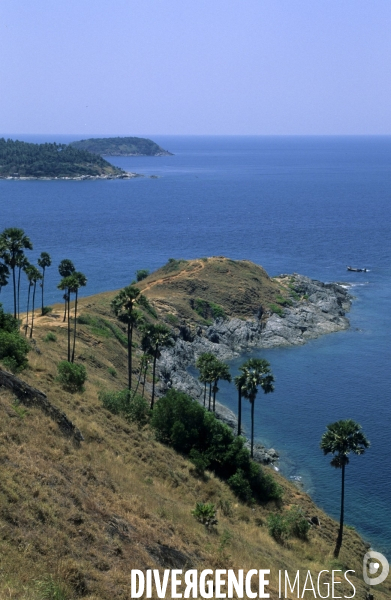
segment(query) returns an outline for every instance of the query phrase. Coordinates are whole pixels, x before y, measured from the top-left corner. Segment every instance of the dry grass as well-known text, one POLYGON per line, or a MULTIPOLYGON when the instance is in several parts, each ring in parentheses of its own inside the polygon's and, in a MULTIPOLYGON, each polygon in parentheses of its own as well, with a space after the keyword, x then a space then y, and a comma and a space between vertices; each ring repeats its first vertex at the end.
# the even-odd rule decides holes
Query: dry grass
MULTIPOLYGON (((63 391, 56 380, 56 364, 66 357, 66 330, 62 325, 62 307, 58 304, 51 315, 37 318, 35 332, 36 350, 29 353, 29 368, 22 375, 23 379, 46 393, 51 402, 61 408, 82 432, 86 440, 78 447, 60 433, 56 424, 37 409, 27 409, 16 403, 10 392, 0 388, 0 599, 40 600, 36 582, 51 576, 66 587, 69 599, 82 597, 88 600, 124 600, 130 597, 130 574, 132 568, 221 568, 248 569, 272 568, 270 598, 277 599, 277 569, 311 571, 316 574, 322 569, 354 569, 357 575, 353 580, 357 588, 356 598, 365 598, 361 579, 362 559, 365 549, 363 542, 353 530, 346 530, 339 563, 334 562, 332 556, 338 525, 315 506, 309 497, 277 474, 275 476, 284 489, 283 506, 299 505, 308 517, 318 514, 322 526, 311 529, 308 541, 292 540, 282 547, 269 536, 266 524, 268 513, 284 509, 273 504, 251 507, 241 504, 225 484, 211 474, 203 478, 198 477, 186 459, 156 441, 148 426, 141 430, 102 408, 98 395, 100 389, 122 389, 126 384, 126 351, 113 335, 93 333, 91 326, 79 325, 76 358, 86 366, 88 377, 85 393, 73 395, 63 391), (214 533, 210 533, 190 515, 197 501, 214 502, 218 508, 218 525, 214 533), (57 341, 43 341, 49 331, 55 333, 57 341), (117 377, 110 375, 109 367, 116 369, 117 377)), ((111 293, 84 299, 80 302, 80 312, 116 322, 110 312, 111 293)), ((390 598, 390 588, 387 584, 376 590, 376 600, 390 598)), ((340 595, 351 593, 351 588, 341 586, 340 595)), ((151 285, 147 291, 153 298, 151 285)), ((309 592, 303 597, 314 598, 309 592)))

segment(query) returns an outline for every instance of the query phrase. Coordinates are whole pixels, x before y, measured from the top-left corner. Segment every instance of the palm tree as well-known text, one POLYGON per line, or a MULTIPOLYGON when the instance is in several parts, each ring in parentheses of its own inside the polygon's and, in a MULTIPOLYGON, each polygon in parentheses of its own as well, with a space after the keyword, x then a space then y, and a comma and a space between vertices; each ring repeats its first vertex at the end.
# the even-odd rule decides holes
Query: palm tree
POLYGON ((14 311, 14 318, 17 318, 17 301, 16 284, 15 269, 17 265, 17 258, 20 253, 22 253, 24 249, 33 249, 33 246, 30 240, 25 234, 23 230, 18 228, 6 228, 0 235, 0 256, 11 269, 13 278, 14 311))
POLYGON ((6 264, 0 262, 0 290, 8 284, 9 270, 6 264))
POLYGON ((143 347, 153 356, 152 390, 151 406, 150 407, 152 410, 154 406, 155 390, 156 360, 160 357, 160 352, 161 348, 173 345, 172 334, 171 330, 165 324, 148 324, 145 328, 142 343, 143 347))
POLYGON ((21 277, 21 273, 22 269, 26 274, 26 269, 30 264, 27 258, 23 252, 19 252, 17 257, 16 264, 18 268, 18 272, 17 293, 17 312, 18 318, 19 320, 20 312, 20 289, 21 277))
POLYGON ((258 386, 261 386, 265 394, 275 391, 273 386, 274 378, 270 370, 270 364, 265 359, 260 359, 252 358, 247 361, 240 368, 245 375, 244 385, 241 386, 241 395, 249 400, 251 407, 251 458, 253 458, 254 434, 254 413, 255 401, 258 391, 258 386))
POLYGON ((87 278, 83 273, 79 272, 75 272, 70 276, 73 280, 73 284, 70 288, 70 292, 75 294, 74 319, 73 345, 71 361, 72 363, 74 362, 75 348, 76 337, 77 315, 78 291, 80 287, 85 287, 87 283, 87 278))
MULTIPOLYGON (((203 404, 206 408, 206 395, 207 383, 210 383, 210 398, 211 396, 211 385, 213 380, 210 375, 209 365, 215 360, 215 356, 209 352, 205 352, 200 355, 196 362, 196 367, 200 372, 199 376, 199 380, 204 384, 204 399, 203 404)), ((210 409, 210 401, 209 403, 209 411, 210 409)))
POLYGON ((27 305, 26 322, 24 327, 25 329, 25 336, 27 336, 28 329, 29 325, 29 312, 30 296, 31 288, 34 286, 33 281, 34 271, 36 268, 32 265, 28 264, 24 269, 24 271, 27 277, 28 281, 28 292, 27 305))
POLYGON ((244 388, 246 381, 246 377, 247 375, 243 366, 239 368, 242 370, 241 374, 234 377, 234 381, 235 385, 238 390, 238 431, 237 435, 240 436, 241 434, 241 426, 242 404, 242 388, 244 388))
MULTIPOLYGON (((63 259, 60 263, 58 267, 59 274, 63 278, 71 276, 75 271, 75 267, 73 263, 70 259, 63 259)), ((67 292, 67 288, 63 288, 59 286, 56 286, 60 289, 63 289, 65 292, 63 296, 65 306, 64 307, 64 315, 63 322, 65 322, 67 313, 67 306, 69 309, 69 293, 67 292)))
POLYGON ((72 275, 70 275, 63 278, 57 286, 57 288, 65 292, 64 297, 66 305, 64 316, 64 322, 66 313, 67 315, 68 341, 67 361, 70 362, 71 356, 71 343, 70 339, 71 335, 70 314, 70 293, 71 287, 75 285, 75 280, 72 275))
POLYGON ((337 421, 328 425, 326 431, 322 436, 320 446, 326 456, 330 452, 334 455, 330 463, 333 467, 341 469, 342 473, 341 498, 340 523, 336 545, 334 552, 334 557, 338 558, 342 544, 344 513, 345 477, 345 468, 349 461, 349 455, 351 452, 357 455, 363 454, 370 445, 362 430, 361 426, 351 419, 337 421))
POLYGON ((35 266, 31 265, 30 272, 29 270, 30 285, 33 284, 32 310, 32 315, 30 333, 30 338, 32 338, 33 333, 34 319, 35 301, 35 297, 37 282, 42 279, 42 275, 39 271, 35 266))
POLYGON ((43 316, 44 312, 44 286, 45 270, 46 268, 51 266, 52 263, 50 255, 46 252, 42 252, 39 258, 38 259, 38 265, 41 267, 42 271, 42 282, 41 286, 42 292, 42 311, 41 313, 43 316))
POLYGON ((148 310, 150 310, 150 306, 146 297, 141 293, 140 289, 132 285, 130 285, 121 290, 113 300, 111 304, 112 310, 120 321, 127 324, 128 375, 128 389, 131 390, 132 384, 132 341, 134 325, 140 320, 140 312, 135 310, 137 306, 143 307, 148 310))
POLYGON ((213 412, 215 412, 216 395, 218 390, 219 390, 218 385, 219 380, 223 380, 226 381, 231 382, 232 378, 229 370, 229 366, 225 363, 215 358, 214 362, 211 366, 211 375, 213 378, 213 412))

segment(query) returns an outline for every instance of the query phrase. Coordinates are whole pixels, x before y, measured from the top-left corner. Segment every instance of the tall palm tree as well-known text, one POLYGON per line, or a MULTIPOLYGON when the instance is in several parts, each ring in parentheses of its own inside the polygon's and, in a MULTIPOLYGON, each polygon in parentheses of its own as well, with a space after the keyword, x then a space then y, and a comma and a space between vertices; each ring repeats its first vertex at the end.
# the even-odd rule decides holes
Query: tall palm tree
POLYGON ((149 324, 145 326, 143 339, 142 342, 143 347, 153 356, 152 390, 151 405, 152 410, 154 406, 155 390, 156 362, 161 353, 160 351, 163 347, 167 347, 173 345, 172 334, 171 330, 165 324, 149 324))
POLYGON ((66 313, 67 315, 68 342, 67 362, 71 362, 71 334, 70 311, 70 299, 71 289, 75 284, 75 280, 72 275, 70 275, 63 278, 57 286, 57 288, 65 292, 64 295, 66 306, 64 317, 64 321, 66 313))
POLYGON ((326 432, 322 435, 320 446, 326 456, 329 452, 334 455, 330 464, 336 468, 340 468, 342 473, 341 496, 340 522, 337 540, 334 552, 334 557, 338 558, 342 544, 343 532, 344 510, 345 482, 345 468, 349 461, 349 455, 351 452, 357 455, 363 454, 370 445, 362 430, 361 426, 351 419, 340 420, 331 424, 327 425, 326 432))
MULTIPOLYGON (((71 276, 75 271, 75 267, 73 263, 70 259, 63 259, 58 266, 58 270, 61 277, 64 278, 71 276)), ((64 315, 63 322, 67 321, 66 320, 67 312, 67 308, 69 308, 69 294, 67 288, 62 288, 64 287, 56 286, 65 292, 63 297, 64 301, 64 315)))
MULTIPOLYGON (((199 376, 199 380, 204 384, 204 395, 203 404, 206 408, 206 395, 207 383, 211 384, 210 385, 210 398, 211 396, 211 385, 213 380, 211 376, 210 371, 209 365, 215 360, 215 356, 209 352, 203 352, 198 358, 196 362, 196 367, 200 372, 199 376)), ((210 405, 209 408, 210 411, 210 405)))
POLYGON ((16 281, 15 271, 17 263, 17 256, 25 249, 33 249, 33 246, 29 238, 25 234, 23 230, 18 228, 6 228, 0 235, 0 256, 11 269, 12 273, 13 281, 14 309, 14 318, 17 318, 17 304, 16 281))
POLYGON ((30 332, 30 338, 32 338, 33 332, 34 320, 35 302, 35 298, 37 282, 42 279, 42 275, 38 269, 35 266, 31 265, 31 268, 29 272, 30 281, 33 285, 32 308, 32 314, 30 332))
POLYGON ((71 361, 72 363, 74 362, 75 350, 76 337, 77 317, 78 291, 80 287, 85 287, 87 283, 87 278, 83 273, 75 271, 70 277, 73 279, 73 283, 70 288, 70 292, 75 294, 74 317, 73 345, 71 361))
POLYGON ((240 374, 234 377, 234 382, 236 387, 238 391, 238 431, 237 435, 240 436, 241 434, 241 427, 242 405, 242 390, 245 386, 247 374, 243 366, 239 368, 243 371, 240 374))
POLYGON ((38 259, 38 265, 41 267, 42 271, 42 281, 41 288, 42 292, 41 313, 43 316, 44 312, 44 288, 45 270, 46 268, 51 266, 52 263, 50 255, 46 252, 42 252, 39 258, 38 259))
POLYGON ((141 292, 140 289, 132 285, 126 287, 117 294, 111 303, 112 310, 120 321, 127 324, 128 375, 128 389, 131 390, 132 384, 132 345, 133 329, 135 325, 140 318, 140 313, 135 310, 137 306, 150 310, 151 308, 147 299, 141 292))
POLYGON ((20 293, 21 275, 22 269, 26 274, 26 269, 30 264, 27 258, 23 252, 19 252, 17 257, 16 264, 18 270, 17 293, 17 315, 19 320, 20 312, 20 293))
POLYGON ((213 412, 215 412, 216 395, 219 389, 218 386, 218 382, 221 380, 229 382, 232 380, 228 365, 222 361, 221 361, 216 358, 214 362, 211 366, 211 375, 213 378, 213 412))
POLYGON ((274 391, 274 376, 272 375, 268 361, 261 359, 252 358, 242 365, 241 369, 245 375, 245 380, 244 385, 241 386, 241 395, 249 400, 251 407, 251 456, 253 459, 254 435, 254 413, 255 401, 258 391, 258 385, 262 388, 265 394, 269 393, 274 391))
POLYGON ((0 290, 8 284, 9 270, 6 264, 1 262, 0 263, 0 290))
POLYGON ((26 322, 24 327, 25 329, 25 336, 27 336, 27 334, 29 326, 29 314, 30 296, 31 288, 32 288, 34 284, 33 283, 34 271, 36 268, 32 265, 28 264, 24 269, 24 271, 28 280, 28 292, 27 303, 26 322))

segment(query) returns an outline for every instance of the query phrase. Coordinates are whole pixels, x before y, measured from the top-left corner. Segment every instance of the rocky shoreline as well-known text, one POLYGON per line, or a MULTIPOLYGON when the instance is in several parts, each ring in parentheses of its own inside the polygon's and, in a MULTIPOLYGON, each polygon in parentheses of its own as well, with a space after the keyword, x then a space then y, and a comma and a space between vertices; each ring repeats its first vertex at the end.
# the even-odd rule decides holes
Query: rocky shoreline
POLYGON ((136 173, 124 172, 116 175, 113 174, 109 175, 86 175, 72 176, 54 177, 50 177, 42 176, 44 177, 28 176, 0 176, 0 179, 5 180, 15 180, 24 181, 37 180, 41 181, 64 180, 73 180, 77 181, 92 180, 102 180, 125 179, 131 179, 137 177, 141 177, 144 176, 136 173))
MULTIPOLYGON (((201 353, 210 352, 222 360, 228 360, 254 349, 301 345, 322 335, 343 330, 349 328, 349 321, 345 315, 350 309, 352 298, 345 287, 335 283, 326 284, 298 274, 280 275, 278 279, 284 282, 288 281, 295 298, 290 305, 273 312, 263 314, 262 319, 253 319, 243 320, 235 318, 229 320, 217 319, 211 326, 200 326, 193 332, 187 327, 180 328, 173 347, 163 350, 157 366, 161 383, 160 388, 161 393, 172 387, 185 392, 199 401, 203 403, 203 385, 187 371, 189 366, 194 365, 201 353)), ((230 409, 216 402, 216 415, 234 429, 237 422, 236 416, 230 409)), ((264 463, 272 463, 279 457, 274 449, 268 450, 257 443, 255 458, 264 463)))

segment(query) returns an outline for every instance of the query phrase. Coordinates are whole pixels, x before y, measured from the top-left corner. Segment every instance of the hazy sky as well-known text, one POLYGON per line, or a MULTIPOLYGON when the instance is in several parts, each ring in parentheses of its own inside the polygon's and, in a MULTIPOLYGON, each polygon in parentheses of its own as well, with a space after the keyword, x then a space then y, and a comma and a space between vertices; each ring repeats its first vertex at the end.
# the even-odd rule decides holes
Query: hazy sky
POLYGON ((200 134, 391 134, 391 0, 49 0, 0 0, 0 131, 5 133, 200 134))

